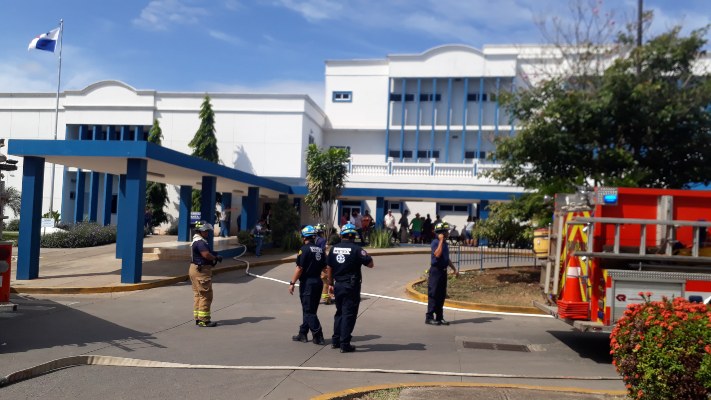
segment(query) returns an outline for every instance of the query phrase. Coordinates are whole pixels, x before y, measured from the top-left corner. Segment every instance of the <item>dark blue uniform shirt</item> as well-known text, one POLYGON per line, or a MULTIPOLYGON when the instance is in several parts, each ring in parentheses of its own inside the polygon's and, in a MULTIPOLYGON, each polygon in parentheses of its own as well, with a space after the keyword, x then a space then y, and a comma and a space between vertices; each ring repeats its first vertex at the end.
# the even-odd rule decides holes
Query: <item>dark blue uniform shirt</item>
POLYGON ((439 244, 439 239, 434 239, 431 244, 431 266, 434 267, 445 269, 449 266, 449 251, 448 244, 444 241, 442 248, 442 253, 439 257, 435 257, 434 253, 437 248, 439 244))
POLYGON ((201 253, 207 251, 214 255, 214 252, 211 251, 206 241, 202 240, 194 240, 191 246, 192 254, 192 263, 199 265, 212 265, 212 261, 209 261, 204 258, 201 253))
POLYGON ((332 278, 337 282, 348 280, 354 277, 359 283, 361 279, 361 266, 369 265, 372 261, 372 257, 368 255, 366 251, 359 246, 349 241, 344 241, 333 246, 330 251, 328 260, 328 264, 332 269, 332 278))
POLYGON ((300 278, 300 282, 310 277, 315 277, 320 278, 320 274, 326 266, 326 258, 322 249, 314 243, 308 243, 303 245, 298 254, 296 261, 297 266, 301 267, 302 271, 300 278))

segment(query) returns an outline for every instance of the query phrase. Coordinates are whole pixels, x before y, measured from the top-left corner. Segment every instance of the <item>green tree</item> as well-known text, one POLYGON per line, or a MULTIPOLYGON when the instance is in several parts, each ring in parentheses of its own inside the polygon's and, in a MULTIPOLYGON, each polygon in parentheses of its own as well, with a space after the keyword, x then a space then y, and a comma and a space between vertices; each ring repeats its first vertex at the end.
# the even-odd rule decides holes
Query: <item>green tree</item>
MULTIPOLYGON (((198 157, 215 163, 219 163, 219 153, 215 131, 215 115, 208 95, 205 95, 204 99, 201 105, 199 116, 201 123, 194 137, 189 143, 189 147, 193 149, 191 156, 198 157)), ((192 211, 200 211, 201 191, 194 189, 192 193, 192 211)))
POLYGON ((285 198, 280 198, 272 208, 271 229, 272 240, 275 246, 282 246, 283 243, 287 236, 293 235, 298 231, 300 218, 292 204, 285 198))
MULTIPOLYGON (((149 181, 146 187, 146 206, 149 207, 152 213, 152 226, 157 226, 168 221, 168 217, 164 209, 168 202, 168 196, 166 184, 149 181)), ((148 142, 153 143, 158 145, 162 145, 163 134, 159 122, 156 118, 148 134, 148 142)))
POLYGON ((633 48, 633 36, 624 33, 619 35, 617 44, 630 50, 619 57, 599 76, 587 76, 584 85, 575 85, 575 77, 549 78, 538 85, 515 93, 505 100, 521 128, 515 137, 499 139, 494 156, 503 166, 491 174, 494 178, 548 194, 572 190, 578 185, 682 188, 693 182, 708 183, 711 178, 711 117, 707 107, 711 102, 711 79, 707 71, 699 71, 699 60, 704 54, 706 28, 694 31, 687 37, 681 37, 679 27, 650 40, 640 47, 633 48))
POLYGON ((326 237, 329 237, 335 216, 334 204, 346 184, 347 164, 350 155, 346 149, 338 148, 332 148, 322 151, 314 144, 310 144, 307 150, 306 164, 307 168, 306 180, 308 192, 305 198, 305 202, 311 214, 320 221, 328 221, 326 225, 327 231, 326 237))
POLYGON ((16 189, 17 188, 11 187, 5 187, 5 194, 7 197, 4 202, 2 206, 9 208, 16 216, 20 216, 21 204, 21 192, 16 189))

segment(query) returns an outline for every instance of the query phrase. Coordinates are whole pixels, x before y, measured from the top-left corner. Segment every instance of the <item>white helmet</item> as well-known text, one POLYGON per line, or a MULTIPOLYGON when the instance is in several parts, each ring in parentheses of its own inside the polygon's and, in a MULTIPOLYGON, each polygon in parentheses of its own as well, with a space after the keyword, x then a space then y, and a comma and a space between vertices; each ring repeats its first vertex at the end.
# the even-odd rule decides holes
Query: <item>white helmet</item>
POLYGON ((195 229, 198 231, 207 231, 214 230, 214 228, 210 223, 203 221, 197 221, 195 225, 195 229))

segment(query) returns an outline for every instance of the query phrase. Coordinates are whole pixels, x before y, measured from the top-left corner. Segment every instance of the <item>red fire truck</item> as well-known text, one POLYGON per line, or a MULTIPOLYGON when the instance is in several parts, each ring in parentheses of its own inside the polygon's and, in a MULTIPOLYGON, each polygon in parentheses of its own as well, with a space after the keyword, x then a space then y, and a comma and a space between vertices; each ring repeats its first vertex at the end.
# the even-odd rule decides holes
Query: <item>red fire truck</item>
POLYGON ((651 293, 651 299, 683 297, 692 301, 711 302, 711 239, 706 234, 711 225, 711 191, 622 188, 600 188, 573 194, 556 195, 554 220, 551 226, 549 251, 541 275, 541 282, 547 301, 534 303, 538 308, 582 331, 595 331, 610 332, 628 305, 645 301, 639 293, 651 293))

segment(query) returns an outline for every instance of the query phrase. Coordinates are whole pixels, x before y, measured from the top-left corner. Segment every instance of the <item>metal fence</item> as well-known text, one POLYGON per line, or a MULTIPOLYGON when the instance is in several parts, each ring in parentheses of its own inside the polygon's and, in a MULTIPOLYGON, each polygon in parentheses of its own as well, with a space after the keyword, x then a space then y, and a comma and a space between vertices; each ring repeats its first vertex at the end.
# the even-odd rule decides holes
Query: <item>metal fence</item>
POLYGON ((518 266, 536 266, 537 260, 532 249, 528 248, 497 247, 485 246, 476 247, 457 245, 450 245, 450 259, 458 270, 464 267, 478 267, 482 270, 485 266, 503 266, 507 267, 518 266))

